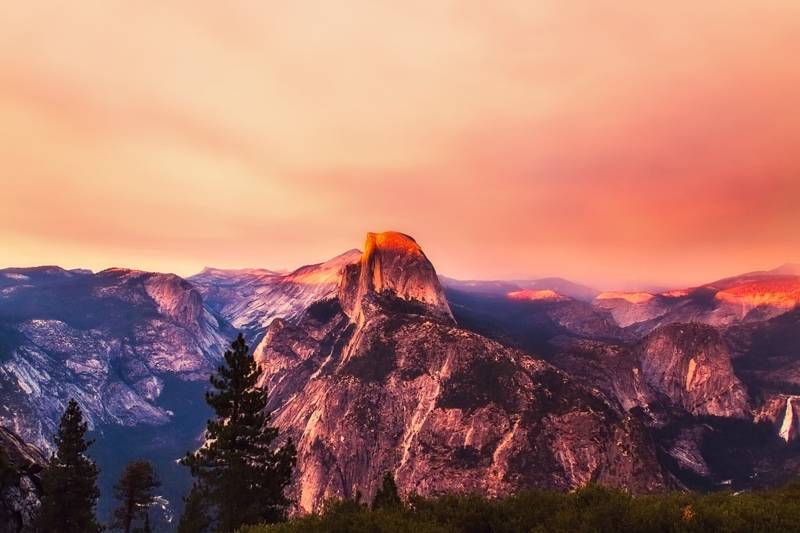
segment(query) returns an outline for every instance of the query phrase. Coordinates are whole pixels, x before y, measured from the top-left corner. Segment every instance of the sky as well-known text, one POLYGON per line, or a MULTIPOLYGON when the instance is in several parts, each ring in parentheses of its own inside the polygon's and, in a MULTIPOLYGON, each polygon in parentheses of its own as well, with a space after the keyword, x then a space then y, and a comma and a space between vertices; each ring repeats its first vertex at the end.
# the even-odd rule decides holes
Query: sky
POLYGON ((31 0, 4 5, 0 27, 0 266, 130 267, 188 275, 206 266, 288 268, 321 261, 362 244, 367 231, 399 230, 415 237, 441 274, 460 278, 491 279, 558 275, 605 288, 686 285, 800 260, 800 6, 796 0, 642 2, 638 0, 415 1, 94 1, 31 0))

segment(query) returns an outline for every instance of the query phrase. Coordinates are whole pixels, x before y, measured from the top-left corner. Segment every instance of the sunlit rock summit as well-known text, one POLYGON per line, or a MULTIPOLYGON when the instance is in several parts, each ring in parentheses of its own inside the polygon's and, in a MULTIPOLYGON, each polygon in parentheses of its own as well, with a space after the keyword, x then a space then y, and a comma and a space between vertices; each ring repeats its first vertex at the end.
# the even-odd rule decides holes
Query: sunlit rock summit
POLYGON ((452 321, 452 314, 434 268, 414 239, 404 234, 396 232, 368 233, 360 262, 346 267, 338 296, 344 312, 354 321, 363 320, 364 306, 369 304, 366 300, 376 297, 384 297, 416 304, 422 306, 425 312, 442 319, 452 321))

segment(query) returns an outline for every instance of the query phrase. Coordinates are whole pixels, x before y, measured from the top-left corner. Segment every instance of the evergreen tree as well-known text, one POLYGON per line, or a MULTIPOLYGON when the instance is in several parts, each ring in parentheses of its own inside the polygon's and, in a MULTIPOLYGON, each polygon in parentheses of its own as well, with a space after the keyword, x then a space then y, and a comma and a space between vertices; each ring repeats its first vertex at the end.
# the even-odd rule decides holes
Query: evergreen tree
POLYGON ((114 518, 113 527, 121 529, 126 533, 130 533, 133 525, 139 518, 143 518, 149 525, 149 507, 154 502, 156 489, 161 485, 151 463, 143 460, 138 460, 128 464, 122 474, 120 479, 114 488, 116 498, 120 503, 119 507, 114 511, 114 518))
POLYGON ((256 386, 261 371, 251 355, 241 333, 224 355, 224 363, 210 379, 212 390, 206 393, 206 402, 215 410, 216 418, 207 423, 206 444, 194 453, 190 453, 182 460, 202 487, 204 498, 213 511, 218 531, 233 531, 242 525, 263 522, 269 523, 284 520, 288 501, 283 492, 289 483, 296 460, 295 448, 290 440, 281 447, 274 446, 279 433, 276 428, 269 426, 270 416, 266 409, 268 396, 265 390, 256 386))
POLYGON ((402 504, 394 478, 390 472, 386 472, 383 478, 382 485, 378 490, 375 495, 372 502, 372 509, 397 507, 402 504))
POLYGON ((144 524, 142 529, 142 533, 152 533, 149 516, 149 511, 146 511, 145 514, 144 524))
POLYGON ((205 500, 203 496, 201 487, 195 484, 184 499, 184 509, 178 524, 177 533, 204 533, 209 529, 211 522, 207 512, 205 500))
POLYGON ((71 399, 61 419, 59 429, 55 438, 56 452, 50 459, 42 474, 42 494, 39 526, 42 531, 64 533, 91 533, 101 531, 95 517, 95 507, 99 493, 97 486, 98 469, 93 461, 84 454, 92 443, 84 438, 88 425, 83 419, 81 410, 76 401, 71 399))

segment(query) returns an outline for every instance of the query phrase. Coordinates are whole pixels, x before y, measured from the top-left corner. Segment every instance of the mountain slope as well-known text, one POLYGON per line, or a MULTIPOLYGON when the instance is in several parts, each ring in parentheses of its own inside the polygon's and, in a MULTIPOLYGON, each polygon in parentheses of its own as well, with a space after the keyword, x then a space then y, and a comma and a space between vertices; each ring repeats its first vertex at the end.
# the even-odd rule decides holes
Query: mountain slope
POLYGON ((243 330, 249 339, 258 339, 274 318, 294 320, 311 303, 336 295, 343 268, 360 260, 361 251, 351 250, 323 263, 302 267, 290 273, 281 273, 260 269, 229 270, 208 268, 188 279, 203 296, 208 306, 239 330, 243 330))
POLYGON ((299 477, 294 488, 301 509, 318 509, 326 498, 337 496, 353 497, 358 490, 369 498, 387 470, 394 473, 402 493, 434 494, 447 491, 477 491, 492 495, 506 494, 522 487, 572 488, 593 480, 638 491, 662 489, 668 482, 658 463, 655 449, 643 427, 611 400, 580 385, 545 362, 455 326, 433 268, 413 240, 400 234, 369 234, 362 261, 348 268, 337 296, 310 306, 296 324, 276 319, 254 354, 265 371, 262 384, 270 390, 275 423, 297 440, 299 477))
POLYGON ((697 416, 707 415, 734 418, 747 418, 749 411, 747 392, 734 372, 729 348, 719 332, 713 327, 701 324, 676 324, 661 327, 650 334, 643 340, 639 348, 639 360, 645 381, 656 391, 668 397, 676 405, 697 416))
POLYGON ((14 271, 0 271, 0 277, 8 280, 0 298, 0 424, 14 428, 27 441, 48 450, 59 418, 69 397, 78 400, 91 427, 103 424, 164 424, 170 419, 171 413, 155 405, 167 376, 192 381, 205 380, 214 367, 233 331, 204 306, 201 296, 189 283, 174 275, 148 273, 122 269, 110 269, 97 274, 75 273, 59 270, 43 275, 39 269, 14 271))
POLYGON ((451 289, 466 293, 502 296, 512 292, 528 290, 533 291, 551 291, 570 298, 582 301, 590 302, 600 293, 596 289, 564 279, 556 277, 522 280, 461 280, 440 276, 441 284, 447 289, 451 289))
POLYGON ((699 322, 720 327, 741 323, 764 321, 790 311, 800 305, 800 276, 794 274, 791 266, 784 266, 772 271, 756 272, 723 279, 694 288, 668 291, 659 294, 641 293, 602 293, 595 298, 594 303, 597 307, 610 311, 619 325, 640 334, 645 333, 661 325, 679 322, 699 322))
POLYGON ((40 473, 46 461, 45 457, 40 450, 24 442, 14 433, 0 426, 0 531, 11 533, 31 533, 35 530, 34 526, 41 498, 41 484, 40 473))

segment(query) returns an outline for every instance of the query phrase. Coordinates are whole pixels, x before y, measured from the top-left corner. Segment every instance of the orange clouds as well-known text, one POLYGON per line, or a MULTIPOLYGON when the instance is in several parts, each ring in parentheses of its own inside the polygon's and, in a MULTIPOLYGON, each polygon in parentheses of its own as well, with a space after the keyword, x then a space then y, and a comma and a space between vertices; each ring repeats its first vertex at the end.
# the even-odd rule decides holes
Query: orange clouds
POLYGON ((198 2, 174 3, 107 1, 72 4, 25 2, 7 6, 0 24, 0 150, 3 164, 0 234, 6 264, 52 263, 99 268, 115 264, 188 273, 204 265, 286 267, 327 258, 360 243, 366 230, 398 229, 416 236, 440 271, 463 277, 558 274, 608 286, 655 282, 688 283, 800 259, 800 214, 793 204, 800 195, 800 107, 795 102, 800 86, 794 54, 800 47, 800 9, 796 2, 674 2, 667 6, 635 2, 405 2, 198 2))

